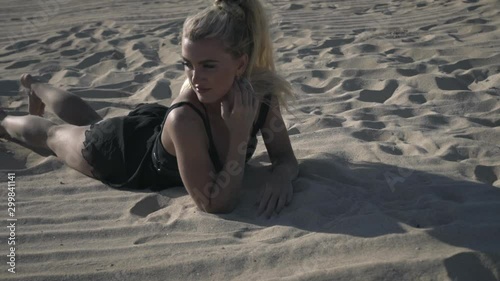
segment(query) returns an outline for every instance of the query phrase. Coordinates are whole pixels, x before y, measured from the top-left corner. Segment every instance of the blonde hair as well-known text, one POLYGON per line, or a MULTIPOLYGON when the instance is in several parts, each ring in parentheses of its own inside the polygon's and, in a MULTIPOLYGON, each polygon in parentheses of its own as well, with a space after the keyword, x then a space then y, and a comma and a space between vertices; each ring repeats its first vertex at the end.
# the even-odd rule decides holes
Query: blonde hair
MULTIPOLYGON (((288 111, 287 98, 295 98, 290 83, 276 73, 273 54, 273 47, 269 31, 269 26, 264 9, 259 0, 216 0, 213 5, 195 15, 189 17, 185 20, 182 33, 183 37, 193 41, 204 39, 214 38, 222 40, 226 50, 236 58, 247 53, 249 59, 247 68, 243 76, 250 80, 257 96, 262 100, 264 95, 271 94, 276 97, 279 103, 288 111)), ((181 90, 191 86, 187 78, 181 90)))

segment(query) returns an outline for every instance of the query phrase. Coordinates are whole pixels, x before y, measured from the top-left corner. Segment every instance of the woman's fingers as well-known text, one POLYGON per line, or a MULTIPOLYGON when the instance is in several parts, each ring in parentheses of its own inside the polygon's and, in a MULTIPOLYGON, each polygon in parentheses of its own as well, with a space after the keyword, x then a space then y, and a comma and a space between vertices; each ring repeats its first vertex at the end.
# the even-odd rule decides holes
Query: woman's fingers
POLYGON ((275 210, 279 214, 286 205, 290 197, 291 191, 286 189, 282 189, 280 194, 276 194, 272 188, 271 189, 267 183, 266 188, 261 192, 259 208, 258 207, 257 215, 259 216, 263 214, 268 218, 270 218, 275 210))
POLYGON ((267 206, 265 213, 266 218, 270 218, 275 210, 276 209, 276 205, 278 200, 278 196, 273 194, 270 199, 267 206))
POLYGON ((258 216, 260 216, 266 208, 268 204, 267 204, 272 195, 272 191, 269 187, 268 189, 268 185, 266 182, 266 186, 263 192, 260 202, 259 207, 257 212, 258 216))
POLYGON ((287 193, 285 189, 280 195, 278 200, 276 208, 276 212, 279 214, 284 207, 286 203, 287 197, 287 193))

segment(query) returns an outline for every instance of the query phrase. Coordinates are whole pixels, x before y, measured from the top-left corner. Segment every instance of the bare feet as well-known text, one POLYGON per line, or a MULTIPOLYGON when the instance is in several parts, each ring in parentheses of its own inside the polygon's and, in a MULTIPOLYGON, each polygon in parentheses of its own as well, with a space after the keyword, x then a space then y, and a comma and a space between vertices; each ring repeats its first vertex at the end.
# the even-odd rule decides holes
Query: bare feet
POLYGON ((40 83, 40 82, 29 74, 23 74, 20 79, 21 85, 26 88, 26 91, 28 95, 29 111, 31 115, 43 116, 45 107, 45 105, 42 101, 35 93, 31 88, 32 84, 35 83, 40 83))

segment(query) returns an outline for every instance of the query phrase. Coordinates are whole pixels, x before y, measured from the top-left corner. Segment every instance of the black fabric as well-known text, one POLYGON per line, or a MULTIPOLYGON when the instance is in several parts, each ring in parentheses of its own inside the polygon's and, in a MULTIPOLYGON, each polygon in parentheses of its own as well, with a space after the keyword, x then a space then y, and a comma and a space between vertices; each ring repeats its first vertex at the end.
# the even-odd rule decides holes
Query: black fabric
POLYGON ((257 121, 253 127, 247 148, 246 155, 246 161, 250 161, 249 160, 253 155, 256 149, 257 144, 257 140, 256 135, 257 134, 259 130, 261 130, 266 120, 269 109, 269 105, 271 104, 272 94, 267 94, 269 95, 264 96, 264 101, 261 105, 257 121))
MULTIPOLYGON (((121 189, 143 189, 160 190, 171 187, 183 185, 178 169, 177 158, 166 151, 161 143, 161 133, 163 125, 169 112, 173 109, 186 104, 193 108, 203 120, 210 144, 209 153, 217 172, 221 170, 223 165, 218 156, 212 136, 209 122, 197 108, 188 102, 180 102, 167 107, 156 103, 139 105, 127 115, 106 119, 92 125, 85 133, 84 149, 82 149, 82 155, 93 168, 92 172, 94 177, 109 186, 121 189)), ((259 113, 258 119, 253 128, 247 150, 246 161, 250 159, 255 150, 257 141, 256 134, 264 123, 268 112, 268 104, 263 103, 259 113)), ((270 96, 266 96, 266 100, 270 102, 270 96)))
POLYGON ((257 121, 256 122, 252 129, 251 136, 251 137, 255 137, 258 132, 263 126, 267 117, 267 116, 269 109, 269 104, 270 106, 272 96, 269 94, 265 96, 264 97, 264 101, 261 105, 257 121))
MULTIPOLYGON (((169 184, 171 181, 152 177, 153 173, 145 171, 148 169, 153 169, 150 156, 152 147, 156 137, 160 132, 160 126, 168 107, 157 104, 140 104, 126 116, 117 117, 106 119, 92 125, 85 133, 84 149, 82 151, 82 155, 93 168, 92 172, 95 178, 112 187, 123 188, 143 189, 147 188, 156 181, 160 184, 163 182, 169 184)), ((176 182, 173 178, 171 182, 176 182)))

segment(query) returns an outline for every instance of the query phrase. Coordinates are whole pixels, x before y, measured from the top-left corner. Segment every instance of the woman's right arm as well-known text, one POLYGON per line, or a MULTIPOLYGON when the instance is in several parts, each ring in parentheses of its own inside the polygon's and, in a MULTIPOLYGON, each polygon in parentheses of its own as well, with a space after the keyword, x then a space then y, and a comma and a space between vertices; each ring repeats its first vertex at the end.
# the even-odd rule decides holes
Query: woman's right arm
POLYGON ((245 154, 241 152, 241 144, 247 141, 244 137, 233 134, 231 136, 229 150, 221 171, 216 173, 208 152, 208 140, 203 122, 197 114, 189 107, 180 107, 171 111, 164 127, 172 138, 175 148, 179 171, 185 187, 197 206, 202 210, 209 213, 224 213, 232 211, 236 205, 238 200, 245 166, 245 154))
POLYGON ((195 112, 186 106, 171 111, 171 117, 167 119, 165 129, 172 138, 176 153, 180 175, 187 190, 199 208, 210 213, 223 213, 232 211, 238 202, 244 173, 247 144, 251 128, 257 112, 257 100, 253 91, 235 81, 229 93, 221 103, 221 115, 229 131, 230 138, 228 152, 221 171, 217 174, 208 153, 209 145, 203 122, 195 112))

